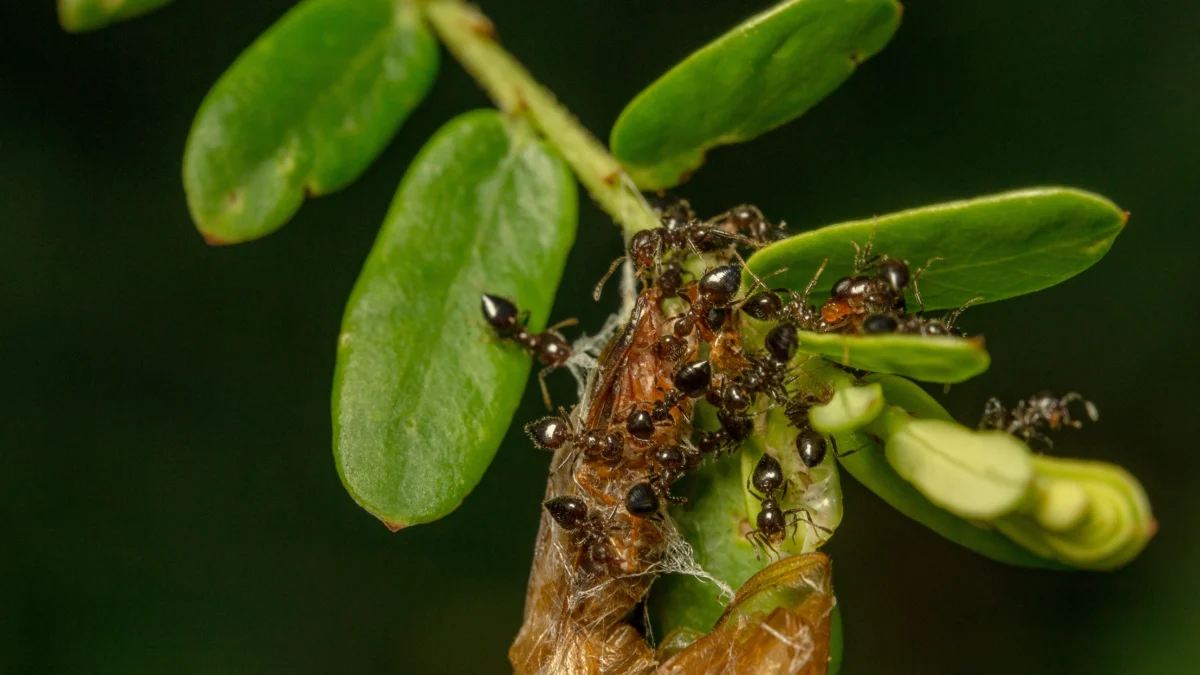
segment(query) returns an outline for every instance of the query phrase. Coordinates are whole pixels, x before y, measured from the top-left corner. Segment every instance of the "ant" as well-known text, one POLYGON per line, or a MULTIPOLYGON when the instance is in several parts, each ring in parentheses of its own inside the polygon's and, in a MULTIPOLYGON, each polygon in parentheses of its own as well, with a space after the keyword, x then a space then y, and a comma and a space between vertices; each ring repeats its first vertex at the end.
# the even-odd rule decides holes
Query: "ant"
POLYGON ((1094 422, 1098 421, 1099 415, 1097 407, 1077 393, 1072 392, 1060 397, 1049 391, 1043 391, 1027 399, 1019 400, 1013 408, 1007 410, 998 398, 992 397, 986 402, 979 429, 997 429, 1018 437, 1028 443, 1035 440, 1044 443, 1047 450, 1053 446, 1052 440, 1043 433, 1041 429, 1058 430, 1065 427, 1080 429, 1083 421, 1071 418, 1069 405, 1077 401, 1082 403, 1087 417, 1094 422))
POLYGON ((716 413, 722 429, 714 431, 701 432, 696 446, 701 454, 713 454, 717 459, 723 454, 731 454, 753 433, 753 421, 751 417, 743 414, 733 413, 721 409, 716 413))
POLYGON ((794 442, 797 452, 802 463, 809 469, 814 468, 823 462, 827 454, 827 449, 831 446, 836 456, 843 456, 838 451, 835 437, 830 436, 827 443, 825 436, 812 428, 809 415, 812 406, 822 402, 822 398, 804 391, 787 403, 784 413, 790 424, 800 430, 794 442))
POLYGON ((649 460, 652 467, 646 481, 635 484, 627 493, 625 501, 626 510, 632 515, 646 517, 657 512, 660 497, 667 502, 673 504, 686 504, 687 498, 670 494, 670 486, 698 462, 699 456, 696 450, 675 445, 657 447, 649 460))
MULTIPOLYGON (((765 291, 749 296, 741 306, 742 311, 753 318, 762 321, 789 322, 812 332, 821 332, 826 328, 818 309, 808 303, 808 299, 828 262, 827 258, 821 264, 801 295, 790 289, 776 289, 765 291), (790 293, 790 300, 785 304, 779 297, 780 292, 790 293)), ((761 280, 755 276, 756 285, 763 285, 761 280)))
MULTIPOLYGON (((688 207, 685 211, 674 209, 663 212, 659 227, 637 232, 630 239, 627 253, 616 259, 594 289, 593 298, 598 301, 604 285, 623 261, 632 260, 639 273, 671 264, 663 260, 668 254, 689 249, 699 258, 705 253, 733 247, 739 243, 758 249, 762 244, 744 235, 725 231, 708 222, 696 220, 688 207)), ((682 276, 677 276, 678 281, 682 282, 682 276)))
POLYGON ((590 512, 584 501, 576 497, 560 496, 548 500, 543 503, 544 508, 560 527, 571 535, 571 542, 586 554, 584 566, 586 570, 594 573, 603 568, 613 558, 604 524, 596 514, 590 512))
MULTIPOLYGON (((705 394, 709 389, 712 378, 712 369, 709 360, 697 360, 685 364, 673 375, 673 388, 666 392, 663 399, 654 403, 649 415, 652 422, 663 422, 669 419, 672 410, 687 398, 695 399, 705 394)), ((636 411, 630 415, 630 420, 638 413, 636 411)), ((637 439, 641 437, 631 432, 637 439)), ((639 425, 644 424, 639 421, 639 425)))
POLYGON ((736 232, 743 234, 748 238, 761 245, 767 244, 787 237, 786 224, 781 222, 775 227, 756 206, 743 204, 728 211, 710 220, 715 223, 719 221, 729 226, 736 232))
POLYGON ((573 351, 571 346, 562 335, 557 332, 558 328, 575 325, 579 322, 573 318, 562 321, 539 333, 534 333, 526 327, 529 316, 528 311, 521 312, 513 302, 504 298, 484 293, 481 297, 481 307, 484 318, 495 331, 500 339, 517 343, 546 366, 537 374, 547 409, 553 410, 551 399, 545 381, 545 376, 554 370, 563 367, 572 355, 573 351))
POLYGON ((867 334, 879 334, 896 333, 926 336, 956 336, 960 337, 964 334, 955 327, 958 319, 965 310, 983 298, 981 295, 969 300, 956 310, 942 318, 927 318, 920 314, 895 316, 891 314, 872 314, 864 319, 861 326, 863 332, 867 334))
POLYGON ((624 442, 622 436, 599 429, 576 429, 564 410, 560 409, 560 415, 550 416, 526 425, 525 430, 537 448, 544 450, 556 451, 568 442, 572 443, 587 457, 592 459, 599 458, 612 462, 621 458, 624 452, 624 442))
POLYGON ((910 284, 923 313, 924 307, 917 283, 919 278, 938 257, 930 258, 923 267, 911 272, 908 262, 882 254, 871 255, 874 231, 863 248, 852 242, 856 252, 854 260, 854 275, 840 278, 833 286, 830 298, 820 307, 820 314, 829 332, 860 324, 863 317, 876 314, 897 314, 903 316, 906 311, 905 291, 910 284), (866 271, 874 269, 874 276, 862 275, 866 271))
POLYGON ((776 556, 780 555, 771 542, 782 540, 789 526, 796 526, 793 537, 799 528, 799 523, 802 519, 815 529, 829 533, 833 531, 813 523, 807 509, 802 507, 784 510, 778 502, 785 497, 790 483, 784 476, 782 468, 778 461, 768 454, 763 454, 747 482, 747 491, 761 502, 761 509, 756 520, 757 529, 747 533, 746 538, 755 547, 756 559, 761 561, 760 550, 766 549, 776 556), (789 522, 788 517, 795 514, 803 514, 804 517, 798 516, 789 522))

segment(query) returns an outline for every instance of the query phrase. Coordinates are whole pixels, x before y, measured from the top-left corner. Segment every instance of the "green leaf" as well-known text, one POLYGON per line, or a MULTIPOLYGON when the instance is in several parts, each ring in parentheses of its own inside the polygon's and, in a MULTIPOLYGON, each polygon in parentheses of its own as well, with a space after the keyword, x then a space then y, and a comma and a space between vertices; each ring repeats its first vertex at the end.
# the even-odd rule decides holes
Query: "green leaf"
POLYGON ((168 4, 172 0, 58 0, 58 12, 60 24, 64 30, 74 33, 80 33, 94 30, 148 13, 168 4))
POLYGON ((1034 472, 1030 449, 1011 435, 997 431, 974 431, 952 422, 912 418, 897 407, 891 406, 874 426, 883 436, 886 457, 896 472, 936 504, 956 514, 969 519, 991 520, 1016 510, 1032 486, 1034 472))
POLYGON ((479 481, 505 435, 528 379, 532 360, 519 347, 492 338, 480 318, 480 289, 512 299, 531 312, 530 327, 539 331, 544 324, 576 230, 576 185, 562 161, 543 147, 527 127, 510 122, 494 111, 476 111, 453 119, 428 142, 406 174, 348 303, 340 336, 333 394, 334 451, 339 473, 354 499, 394 529, 434 520, 451 512, 479 481))
POLYGON ((1007 536, 1040 555, 1086 569, 1111 570, 1130 562, 1144 549, 1157 530, 1144 489, 1134 477, 1119 467, 1101 462, 1034 456, 1033 462, 1036 473, 1034 496, 1022 511, 997 520, 996 527, 1007 536))
POLYGON ((858 481, 904 515, 922 524, 944 537, 971 550, 1003 563, 1021 566, 1061 569, 1065 566, 1056 561, 1036 555, 1027 550, 994 529, 973 523, 935 505, 897 474, 885 458, 883 450, 869 433, 857 432, 836 435, 843 453, 837 460, 858 481))
POLYGON ((982 295, 982 302, 992 302, 1048 288, 1082 272, 1103 257, 1125 225, 1128 214, 1101 196, 1069 188, 1048 187, 1023 190, 963 201, 940 204, 859 221, 828 226, 782 240, 756 252, 747 264, 759 277, 783 268, 788 270, 771 280, 774 285, 803 290, 824 259, 829 262, 814 291, 826 295, 837 279, 853 273, 854 250, 851 243, 866 244, 874 230, 873 251, 923 267, 935 255, 944 259, 932 263, 918 281, 926 309, 958 308, 971 299, 982 295))
POLYGON ((871 336, 861 336, 800 331, 800 350, 818 353, 840 364, 877 373, 898 374, 924 381, 943 383, 958 383, 985 372, 990 364, 990 358, 984 347, 982 339, 977 337, 967 339, 947 336, 925 336, 898 334, 871 336))
POLYGON ((702 165, 706 151, 716 146, 747 141, 798 117, 838 87, 864 60, 881 50, 898 27, 901 8, 896 0, 790 0, 752 18, 685 59, 639 94, 620 115, 611 133, 610 146, 639 187, 649 190, 673 187, 702 165))
POLYGON ((298 210, 306 194, 321 195, 340 189, 356 179, 371 163, 430 89, 437 71, 439 54, 435 39, 421 21, 420 12, 413 3, 397 0, 305 0, 286 14, 241 55, 207 95, 195 118, 184 155, 183 176, 191 214, 201 233, 212 244, 234 243, 261 237, 279 228, 298 210))
POLYGON ((853 430, 869 424, 884 408, 884 399, 881 386, 876 383, 863 386, 853 385, 838 387, 827 404, 813 406, 809 413, 809 420, 815 430, 825 433, 833 433, 853 430))

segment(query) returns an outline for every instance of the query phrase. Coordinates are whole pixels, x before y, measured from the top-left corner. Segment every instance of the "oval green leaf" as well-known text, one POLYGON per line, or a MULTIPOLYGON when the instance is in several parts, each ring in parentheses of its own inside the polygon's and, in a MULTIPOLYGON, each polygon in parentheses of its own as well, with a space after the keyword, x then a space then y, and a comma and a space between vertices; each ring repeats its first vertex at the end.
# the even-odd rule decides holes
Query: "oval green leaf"
POLYGON ((818 353, 840 364, 877 373, 898 374, 918 380, 941 383, 958 383, 985 372, 990 364, 990 358, 980 337, 964 338, 945 336, 891 335, 861 336, 799 331, 801 350, 818 353))
POLYGON ((172 0, 58 0, 57 6, 60 24, 67 32, 80 33, 94 30, 148 13, 167 4, 172 0))
POLYGON ((668 188, 686 180, 688 175, 703 164, 705 153, 716 146, 747 141, 798 117, 838 87, 863 61, 883 48, 898 27, 901 9, 897 0, 791 0, 757 15, 688 57, 645 89, 621 113, 611 133, 610 147, 639 187, 646 190, 668 188))
POLYGON ((434 520, 451 512, 479 481, 504 437, 527 382, 532 360, 520 348, 491 338, 479 316, 480 290, 512 298, 531 313, 530 327, 537 331, 545 324, 575 231, 577 198, 574 181, 562 161, 545 149, 526 126, 507 121, 494 111, 476 111, 452 120, 428 142, 406 174, 348 303, 339 342, 333 394, 334 449, 338 470, 347 489, 358 503, 394 529, 434 520))
POLYGON ((890 432, 884 439, 886 457, 898 474, 913 485, 934 503, 964 518, 990 521, 1016 510, 1032 487, 1034 472, 1030 449, 1013 436, 997 431, 973 431, 952 422, 915 419, 893 406, 884 415, 896 420, 884 422, 890 432))
POLYGON ((287 13, 240 56, 206 96, 193 123, 184 154, 183 176, 190 212, 201 234, 212 244, 235 243, 261 237, 281 227, 298 210, 306 194, 321 195, 342 188, 358 177, 382 150, 432 86, 440 57, 435 39, 422 22, 416 5, 402 0, 306 0, 287 13))
POLYGON ((1032 553, 992 528, 971 522, 935 505, 897 474, 887 460, 875 437, 861 430, 837 435, 839 447, 844 450, 837 460, 854 478, 902 514, 924 525, 945 538, 980 554, 1003 563, 1020 566, 1059 569, 1066 568, 1062 563, 1032 553))
POLYGON ((747 264, 759 277, 786 267, 787 271, 773 278, 771 284, 803 290, 824 259, 829 262, 814 291, 826 295, 836 280, 853 273, 854 250, 851 242, 866 244, 874 230, 873 252, 908 260, 912 266, 923 266, 933 257, 944 258, 933 262, 919 278, 919 287, 926 309, 954 309, 979 296, 982 302, 992 302, 1048 288, 1082 272, 1103 257, 1125 225, 1128 214, 1103 197, 1071 188, 1043 187, 1005 193, 980 198, 930 206, 864 220, 828 226, 779 241, 756 252, 747 264))

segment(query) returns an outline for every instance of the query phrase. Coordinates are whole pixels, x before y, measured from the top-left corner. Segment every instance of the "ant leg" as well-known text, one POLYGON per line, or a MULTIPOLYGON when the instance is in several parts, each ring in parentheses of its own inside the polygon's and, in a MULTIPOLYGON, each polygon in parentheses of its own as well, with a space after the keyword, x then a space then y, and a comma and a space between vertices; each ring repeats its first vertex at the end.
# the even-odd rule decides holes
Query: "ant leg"
POLYGON ((629 259, 627 255, 623 255, 614 260, 610 267, 594 289, 593 294, 594 301, 599 301, 604 286, 609 279, 616 271, 620 265, 622 263, 629 259))
POLYGON ((553 325, 545 329, 545 332, 554 332, 561 328, 569 327, 578 325, 579 322, 577 318, 568 318, 553 325))
POLYGON ((825 269, 828 263, 828 258, 825 258, 814 275, 812 279, 807 285, 801 297, 801 306, 805 305, 808 301, 809 295, 817 283, 821 275, 825 269))
POLYGON ((545 380, 546 375, 555 370, 555 366, 547 366, 540 371, 538 377, 544 400, 544 402, 548 410, 553 411, 553 404, 545 380))
POLYGON ((924 305, 919 290, 918 281, 920 277, 929 267, 934 261, 941 261, 945 259, 939 256, 935 256, 927 261, 924 266, 916 270, 913 274, 911 282, 913 289, 915 298, 919 305, 921 314, 924 314, 924 305))

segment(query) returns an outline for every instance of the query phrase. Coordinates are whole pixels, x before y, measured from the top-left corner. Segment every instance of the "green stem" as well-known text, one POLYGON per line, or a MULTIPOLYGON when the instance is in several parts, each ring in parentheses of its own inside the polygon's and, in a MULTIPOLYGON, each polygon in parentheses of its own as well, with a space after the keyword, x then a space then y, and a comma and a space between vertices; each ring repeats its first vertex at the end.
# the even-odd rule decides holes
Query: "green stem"
POLYGON ((621 225, 627 238, 637 231, 657 227, 658 221, 615 158, 545 88, 538 84, 523 66, 497 43, 491 22, 478 9, 459 0, 436 0, 423 5, 425 14, 444 44, 488 93, 498 108, 507 113, 527 115, 550 143, 559 151, 597 203, 621 225))

